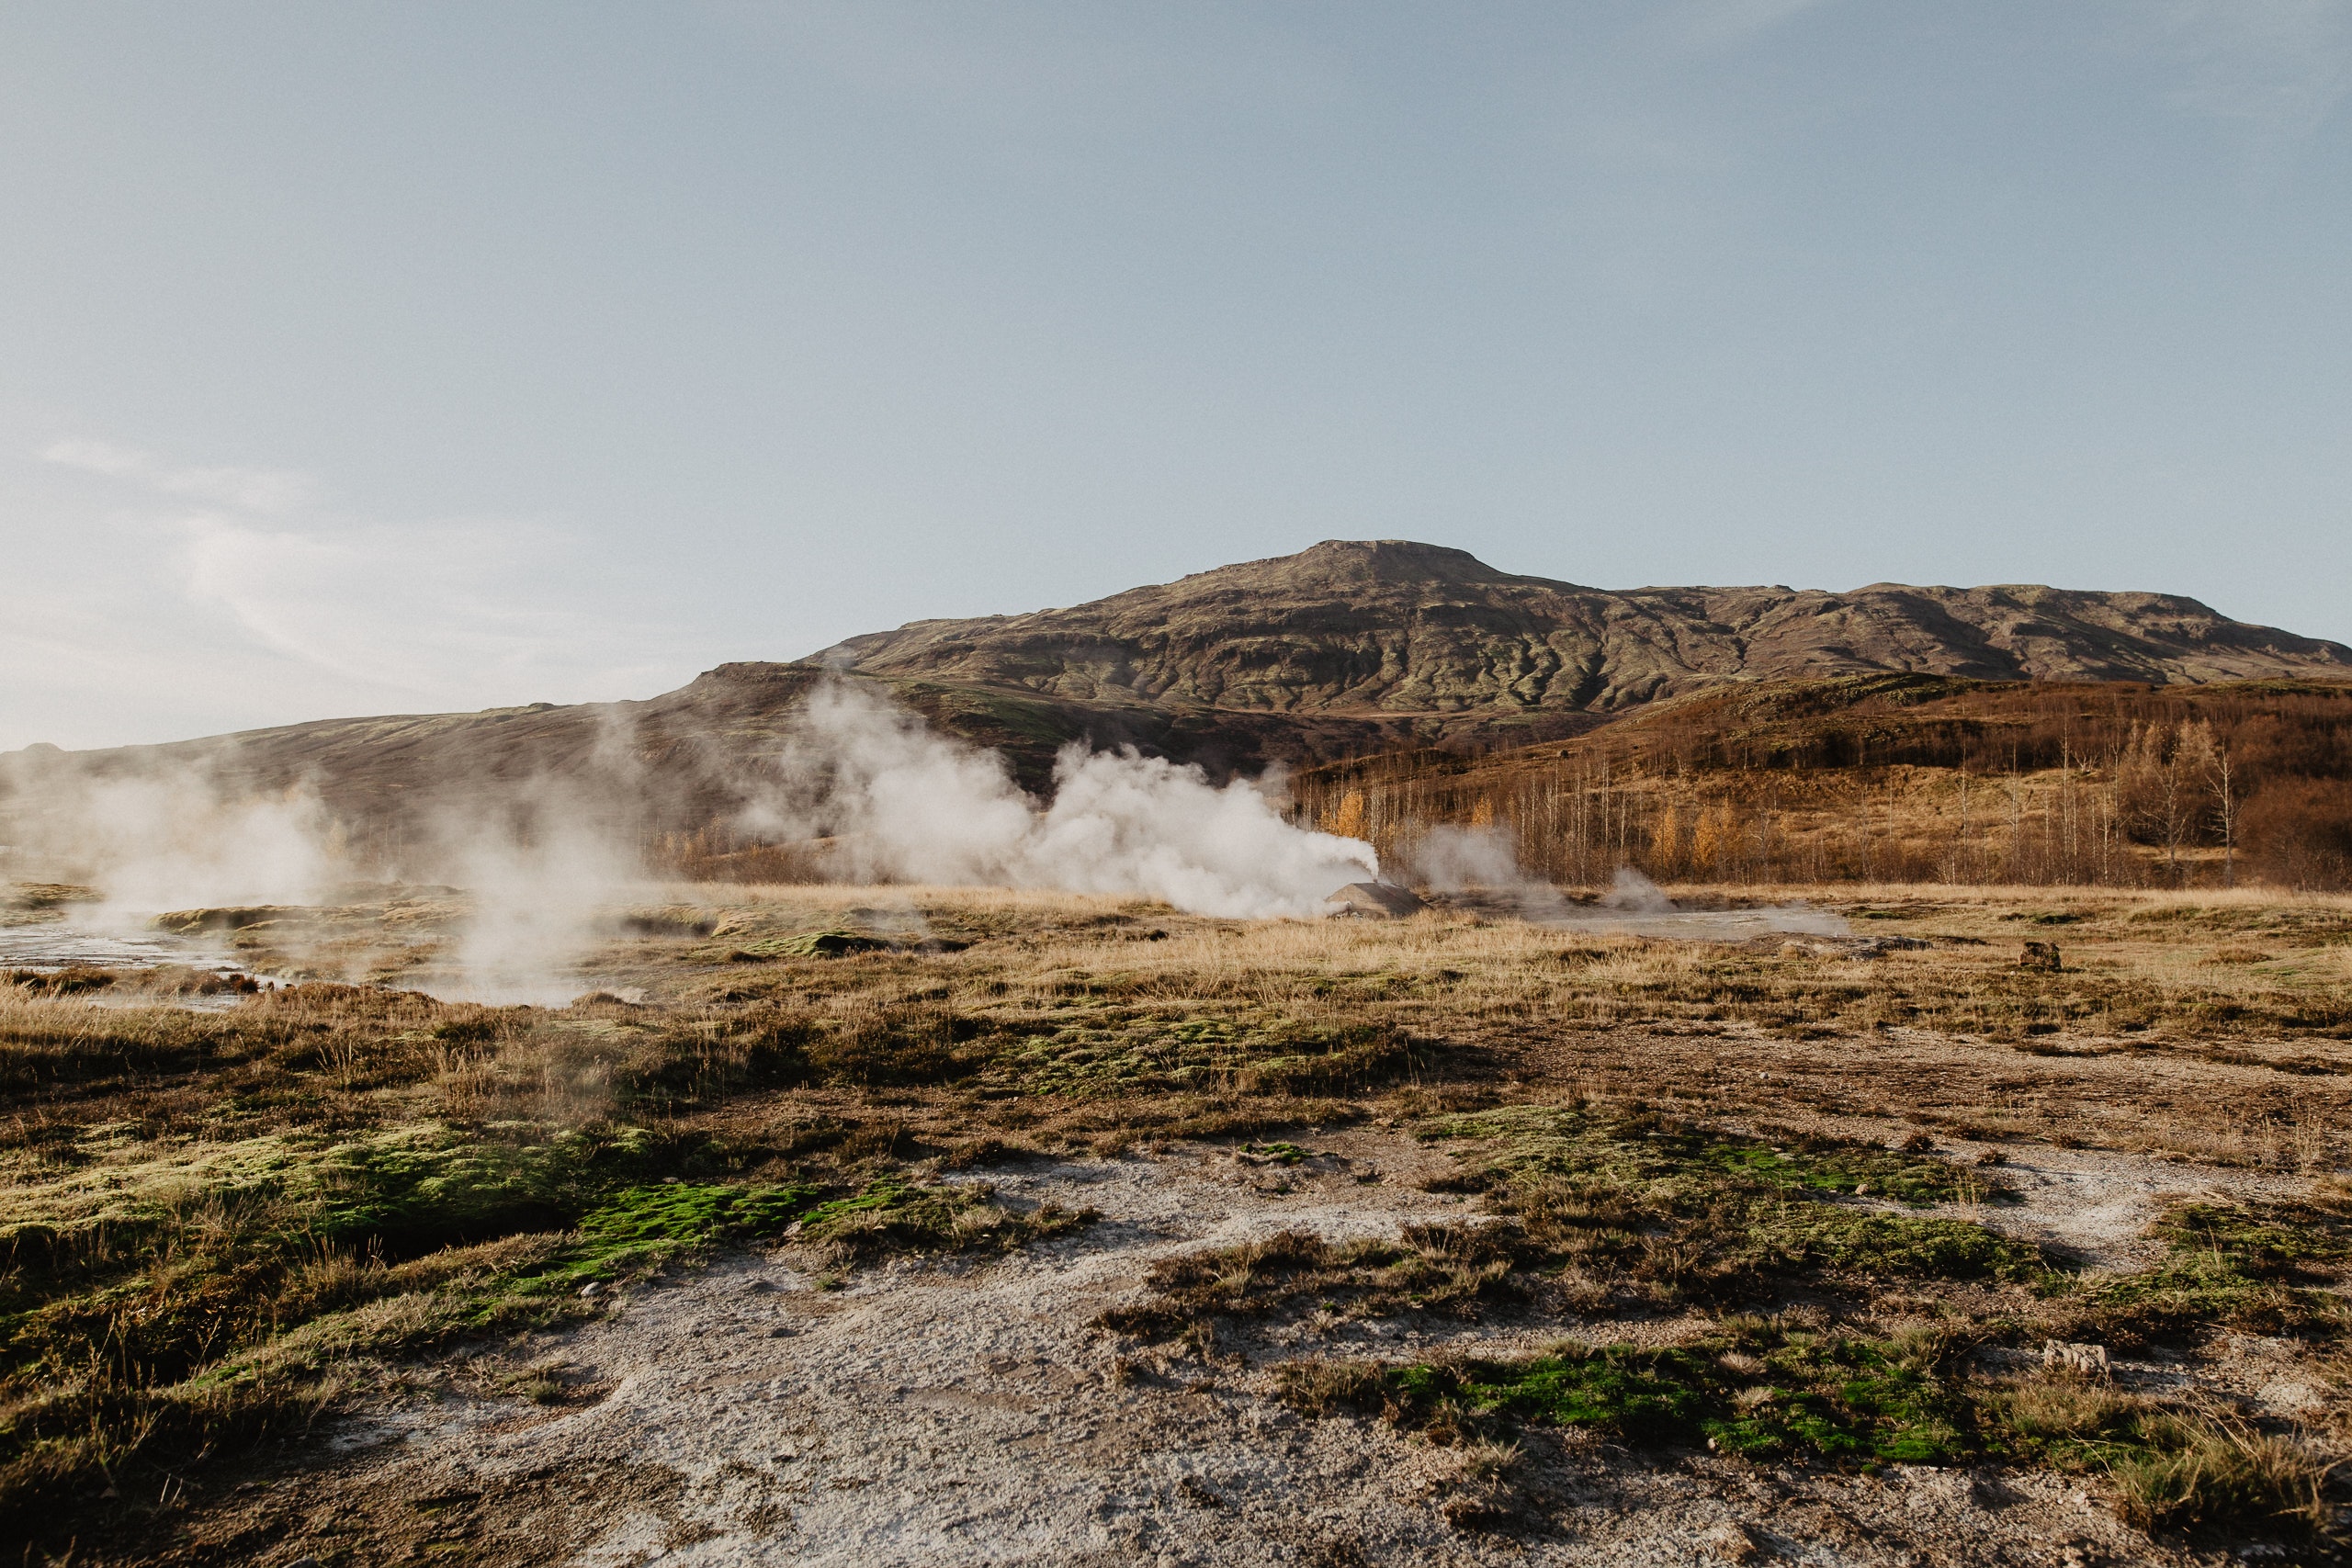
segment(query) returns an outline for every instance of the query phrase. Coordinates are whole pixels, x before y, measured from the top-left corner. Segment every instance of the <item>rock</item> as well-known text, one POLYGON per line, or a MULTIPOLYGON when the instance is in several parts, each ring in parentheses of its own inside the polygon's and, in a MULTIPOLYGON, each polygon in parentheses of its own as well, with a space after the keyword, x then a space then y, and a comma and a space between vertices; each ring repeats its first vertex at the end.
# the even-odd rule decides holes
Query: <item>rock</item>
POLYGON ((2041 1359, 2045 1369, 2073 1372, 2086 1377, 2105 1380, 2111 1371, 2107 1347, 2098 1344, 2070 1343, 2052 1340, 2042 1346, 2041 1359))
POLYGON ((1226 1499, 1196 1476, 1188 1474, 1179 1479, 1178 1489, 1187 1503, 1197 1508, 1222 1508, 1227 1506, 1226 1499))
POLYGON ((603 1293, 605 1287, 601 1281, 591 1281, 582 1287, 578 1293, 582 1298, 594 1298, 603 1293))
POLYGON ((1334 891, 1325 902, 1334 915, 1365 919, 1392 919, 1408 917, 1428 908, 1424 900, 1405 887, 1384 882, 1370 881, 1349 884, 1334 891))
POLYGON ((1702 1544, 1711 1555, 1719 1560, 1733 1562, 1748 1562, 1759 1557, 1762 1549, 1747 1529, 1736 1521, 1725 1520, 1705 1532, 1701 1539, 1702 1544))
POLYGON ((892 949, 896 944, 886 939, 838 928, 799 933, 754 944, 749 948, 729 955, 730 963, 783 957, 836 957, 892 949))
POLYGON ((1891 952, 1920 951, 1928 949, 1930 944, 1921 939, 1901 936, 1879 936, 1862 940, 1843 948, 1842 954, 1846 959, 1865 961, 1882 958, 1891 952))

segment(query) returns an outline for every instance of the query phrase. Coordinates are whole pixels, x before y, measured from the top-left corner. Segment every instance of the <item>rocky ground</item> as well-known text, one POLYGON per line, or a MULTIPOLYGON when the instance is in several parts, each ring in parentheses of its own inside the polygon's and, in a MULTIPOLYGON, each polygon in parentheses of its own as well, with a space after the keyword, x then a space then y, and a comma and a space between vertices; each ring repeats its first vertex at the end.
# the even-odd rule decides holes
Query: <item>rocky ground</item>
MULTIPOLYGON (((1302 1416, 1275 1397, 1272 1367, 1289 1358, 1334 1354, 1412 1358, 1466 1348, 1523 1353, 1558 1331, 1669 1339, 1693 1323, 1585 1325, 1393 1321, 1272 1329, 1203 1360, 1143 1358, 1096 1321, 1105 1308, 1136 1296, 1156 1258, 1300 1229, 1338 1240, 1460 1214, 1462 1200, 1419 1188, 1446 1161, 1400 1133, 1361 1129, 1309 1141, 1316 1156, 1290 1168, 1248 1163, 1222 1145, 1178 1145, 1122 1159, 1030 1164, 989 1177, 1009 1203, 1090 1205, 1102 1217, 1081 1234, 992 1262, 908 1258, 838 1280, 794 1249, 739 1254, 621 1292, 605 1318, 577 1330, 417 1368, 200 1520, 190 1555, 206 1560, 387 1562, 439 1555, 483 1562, 672 1563, 1680 1563, 1771 1560, 1820 1564, 2179 1562, 2196 1556, 2127 1529, 2084 1482, 2044 1472, 1891 1467, 1874 1475, 1627 1450, 1579 1433, 1533 1432, 1505 1469, 1509 1502, 1487 1517, 1456 1519, 1462 1457, 1365 1420, 1302 1416)), ((2036 1149, 2007 1171, 2024 1201, 1978 1217, 2109 1267, 2130 1264, 2161 1198, 2208 1190, 2246 1196, 2249 1177, 2111 1154, 2036 1149)), ((2320 1397, 2283 1345, 2244 1336, 2199 1375, 2232 1382, 2249 1406, 2298 1414, 2320 1397)), ((2180 1379, 2177 1367, 2119 1363, 2125 1384, 2180 1379)))

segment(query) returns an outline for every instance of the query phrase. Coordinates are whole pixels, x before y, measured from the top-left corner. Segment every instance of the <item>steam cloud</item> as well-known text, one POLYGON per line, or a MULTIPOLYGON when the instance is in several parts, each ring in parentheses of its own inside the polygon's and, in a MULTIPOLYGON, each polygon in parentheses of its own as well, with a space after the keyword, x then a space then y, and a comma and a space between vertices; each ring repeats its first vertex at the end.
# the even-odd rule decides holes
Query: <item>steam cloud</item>
POLYGON ((1677 912, 1677 907, 1669 897, 1651 879, 1631 866, 1622 866, 1614 874, 1611 891, 1600 900, 1601 907, 1631 915, 1666 915, 1677 912))
POLYGON ((564 1004, 586 987, 578 965, 598 938, 611 907, 644 876, 631 840, 572 793, 541 782, 484 823, 442 823, 443 845, 435 859, 445 875, 471 893, 471 911, 455 943, 454 957, 464 999, 500 1003, 564 1004))
POLYGON ((1123 750, 1096 753, 1073 741, 1057 758, 1052 801, 1042 809, 1013 782, 1001 757, 933 731, 919 716, 836 681, 818 689, 798 716, 782 758, 787 785, 746 821, 758 829, 826 840, 830 867, 846 880, 989 885, 1155 897, 1187 911, 1232 918, 1313 918, 1338 886, 1378 874, 1378 859, 1369 844, 1287 824, 1261 786, 1242 780, 1213 787, 1200 770, 1123 750))
MULTIPOLYGON (((112 938, 143 931, 150 918, 168 910, 333 904, 382 894, 353 886, 383 876, 457 883, 468 896, 450 935, 446 971, 425 984, 448 999, 562 1003, 584 988, 576 965, 594 938, 601 910, 639 876, 634 839, 577 793, 537 780, 467 792, 467 806, 442 808, 397 863, 372 863, 353 852, 317 794, 304 786, 261 793, 240 791, 206 765, 164 762, 116 776, 90 776, 62 758, 43 777, 17 776, 14 831, 0 870, 89 884, 103 902, 75 909, 73 926, 93 937, 91 962, 125 952, 112 938)), ((277 941, 308 967, 322 956, 300 926, 281 929, 277 941)), ((363 949, 330 964, 326 972, 362 980, 371 954, 363 949)), ((44 954, 74 953, 73 942, 51 932, 36 944, 44 954)), ((146 959, 168 958, 174 950, 157 947, 146 959)))
MULTIPOLYGON (((1196 767, 1071 743, 1056 759, 1051 802, 1041 805, 1017 785, 1002 756, 932 729, 919 716, 838 678, 817 686, 793 719, 775 773, 758 784, 732 781, 742 829, 797 843, 838 880, 1018 886, 1158 898, 1186 911, 1227 918, 1316 918, 1340 885, 1378 876, 1380 862, 1369 843, 1292 826, 1262 785, 1240 779, 1217 788, 1196 767)), ((436 994, 490 1001, 562 1002, 588 987, 581 967, 614 909, 646 875, 638 852, 654 787, 624 729, 604 734, 580 776, 482 784, 455 779, 423 832, 390 863, 349 854, 329 812, 307 788, 239 796, 198 766, 91 777, 52 752, 51 789, 17 792, 12 808, 24 847, 102 886, 116 925, 174 908, 320 903, 341 883, 384 874, 457 883, 471 907, 452 934, 436 994)), ((1800 904, 1721 911, 1683 910, 1630 867, 1598 905, 1578 905, 1521 869, 1510 834, 1491 827, 1430 829, 1413 852, 1414 870, 1434 890, 1497 895, 1528 919, 1697 938, 1737 937, 1761 931, 1843 932, 1840 918, 1800 904)))
POLYGON ((55 802, 28 835, 46 858, 83 868, 107 895, 104 908, 111 918, 205 905, 301 904, 314 900, 334 877, 335 844, 326 813, 313 793, 300 788, 258 797, 230 798, 203 770, 180 765, 125 777, 87 780, 55 802))
POLYGON ((1551 884, 1527 874, 1520 865, 1513 839, 1497 828, 1441 826, 1429 829, 1415 850, 1413 863, 1424 885, 1438 892, 1457 893, 1480 888, 1502 894, 1526 919, 1550 922, 1568 918, 1574 908, 1551 884))
POLYGON ((1841 916, 1801 903, 1779 904, 1728 910, 1687 910, 1680 908, 1652 880, 1629 865, 1616 870, 1611 890, 1591 906, 1572 903, 1549 883, 1530 875, 1521 867, 1512 838, 1499 828, 1442 826, 1429 829, 1414 851, 1413 864, 1425 885, 1440 892, 1480 891, 1498 896, 1529 920, 1542 924, 1600 926, 1658 936, 1707 940, 1736 940, 1764 931, 1842 936, 1849 929, 1841 916))
MULTIPOLYGON (((638 852, 650 784, 625 732, 604 735, 581 778, 447 782, 444 804, 390 859, 351 853, 326 807, 306 787, 258 795, 227 787, 234 754, 216 758, 225 773, 183 763, 98 778, 63 757, 43 764, 45 783, 17 779, 20 844, 8 871, 30 870, 24 857, 105 890, 99 925, 120 930, 170 908, 314 904, 355 896, 337 887, 382 877, 457 884, 470 904, 426 987, 450 999, 559 1003, 588 987, 580 963, 645 873, 638 852)), ((920 717, 841 681, 820 686, 792 724, 775 780, 736 787, 753 800, 741 825, 775 839, 813 840, 825 870, 845 881, 1007 886, 1158 897, 1188 911, 1234 918, 1317 917, 1337 886, 1378 874, 1370 845, 1287 824, 1264 789, 1243 780, 1215 788, 1197 768, 1072 744, 1057 759, 1052 802, 1042 807, 1016 785, 1002 757, 932 730, 920 717)))

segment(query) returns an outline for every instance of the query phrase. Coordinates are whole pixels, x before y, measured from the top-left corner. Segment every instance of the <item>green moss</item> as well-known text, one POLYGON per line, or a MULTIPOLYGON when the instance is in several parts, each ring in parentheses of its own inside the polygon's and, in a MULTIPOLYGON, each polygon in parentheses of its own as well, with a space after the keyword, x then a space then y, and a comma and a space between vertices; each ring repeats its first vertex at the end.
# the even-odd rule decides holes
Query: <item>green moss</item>
POLYGON ((582 1218, 578 1228, 583 1237, 608 1241, 668 1242, 687 1246, 707 1245, 726 1239, 764 1236, 780 1233, 815 1202, 820 1189, 807 1185, 737 1187, 721 1185, 673 1182, 659 1185, 629 1187, 611 1195, 604 1204, 582 1218))
POLYGON ((894 1175, 876 1179, 857 1194, 816 1205, 808 1212, 800 1231, 805 1239, 828 1245, 846 1256, 862 1256, 883 1250, 1008 1250, 1090 1224, 1098 1217, 1093 1210, 1070 1210, 1050 1203, 1023 1213, 995 1203, 993 1189, 983 1183, 924 1186, 894 1175))
POLYGON ((2241 1273, 2258 1278, 2278 1278, 2308 1266, 2341 1263, 2352 1258, 2352 1219, 2339 1212, 2312 1204, 2256 1202, 2244 1205, 2186 1203, 2172 1207, 2156 1224, 2153 1234, 2166 1241, 2175 1255, 2211 1256, 2241 1273))
POLYGON ((1517 1107, 1491 1112, 1436 1120, 1416 1130, 1424 1141, 1473 1139, 1489 1142, 1488 1164, 1502 1172, 1599 1177, 1621 1185, 1733 1175, 1790 1190, 1883 1196, 1919 1207, 1941 1203, 2013 1201, 2013 1194, 1977 1172, 1938 1159, 1849 1142, 1792 1134, 1772 1142, 1639 1112, 1614 1113, 1590 1109, 1517 1107))
POLYGON ((1266 1094, 1318 1095, 1351 1092, 1389 1085, 1432 1066, 1437 1048, 1391 1026, 1193 1018, 1174 1020, 1114 1015, 1005 1040, 983 1072, 983 1081, 1000 1089, 1069 1095, 1216 1090, 1266 1094))
POLYGON ((2268 1334, 2340 1332, 2350 1316, 2341 1298, 2324 1287, 2352 1253, 2346 1213, 2316 1203, 2256 1203, 2241 1204, 2182 1203, 2170 1207, 2150 1231, 2167 1245, 2165 1258, 2152 1269, 2099 1280, 2084 1290, 2082 1300, 2088 1331, 2118 1342, 2198 1338, 2218 1327, 2230 1326, 2268 1334))
POLYGON ((593 1280, 606 1280, 728 1241, 779 1235, 815 1205, 821 1190, 806 1184, 748 1186, 669 1182, 621 1189, 582 1219, 575 1234, 544 1260, 486 1282, 466 1315, 469 1322, 482 1326, 504 1319, 517 1301, 576 1289, 593 1280))
POLYGON ((321 1202, 308 1225, 314 1235, 334 1245, 378 1247, 397 1256, 514 1232, 564 1228, 594 1205, 614 1183, 648 1170, 658 1153, 676 1156, 641 1129, 623 1128, 601 1134, 560 1134, 541 1141, 483 1141, 445 1127, 409 1128, 329 1148, 322 1158, 317 1177, 321 1202))
POLYGON ((1532 1424, 1592 1427, 1637 1444, 1711 1448, 1759 1460, 1797 1455, 1860 1462, 1946 1463, 1975 1451, 1972 1414, 1934 1371, 1933 1354, 1898 1342, 1819 1336, 1760 1326, 1674 1348, 1564 1345, 1538 1357, 1389 1366, 1338 1380, 1306 1368, 1285 1372, 1285 1391, 1310 1408, 1333 1402, 1378 1410, 1409 1430, 1459 1419, 1455 1412, 1532 1424))
POLYGON ((2058 1279, 2036 1247, 2004 1237, 1976 1224, 1948 1218, 1867 1213, 1812 1204, 1787 1205, 1758 1217, 1757 1239, 1781 1255, 1783 1268, 1815 1268, 1863 1275, 1949 1280, 1995 1279, 2054 1286, 2058 1279))
POLYGON ((1883 1192, 1916 1203, 1995 1198, 1975 1172, 1931 1159, 1856 1144, 1792 1138, 1779 1144, 1656 1117, 1544 1108, 1518 1108, 1433 1123, 1420 1131, 1428 1138, 1478 1137, 1485 1146, 1465 1184, 1490 1188, 1487 1207, 1521 1226, 1521 1266, 1541 1269, 1565 1264, 1645 1279, 1670 1293, 1723 1299, 1770 1288, 1776 1278, 1811 1273, 1948 1280, 1996 1279, 2054 1288, 2059 1278, 2038 1248, 1959 1218, 1885 1212, 1831 1199, 1883 1192))

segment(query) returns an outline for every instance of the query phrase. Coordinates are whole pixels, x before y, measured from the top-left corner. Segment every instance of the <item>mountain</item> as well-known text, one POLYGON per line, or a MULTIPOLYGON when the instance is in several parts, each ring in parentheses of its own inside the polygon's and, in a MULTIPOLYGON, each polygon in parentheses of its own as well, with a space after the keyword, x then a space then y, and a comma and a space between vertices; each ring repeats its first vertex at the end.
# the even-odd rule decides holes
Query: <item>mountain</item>
POLYGON ((40 748, 0 756, 0 830, 25 843, 34 818, 79 783, 178 768, 199 770, 231 795, 309 785, 348 833, 393 850, 450 810, 500 793, 570 794, 659 842, 723 825, 770 769, 792 710, 826 672, 888 693, 945 728, 1005 752, 1031 788, 1045 784, 1056 749, 1075 738, 1200 761, 1218 774, 1428 747, 1476 751, 1567 739, 1660 702, 1736 682, 1909 672, 1987 681, 2184 682, 2287 678, 2352 679, 2352 649, 2231 620, 2186 597, 2016 586, 1963 589, 1880 584, 1844 593, 1773 587, 1603 590, 1497 570, 1461 550, 1403 541, 1329 542, 1288 557, 1231 566, 1069 608, 910 626, 850 639, 803 661, 728 663, 650 701, 323 721, 176 744, 73 753, 40 748))
POLYGON ((1118 707, 1437 720, 1610 714, 1728 682, 1902 671, 1999 680, 2195 682, 2290 676, 2352 676, 2352 649, 2231 620, 2192 599, 2145 592, 2084 592, 2022 584, 1963 589, 1878 584, 1843 593, 1781 587, 1603 590, 1497 570, 1461 550, 1406 541, 1329 542, 1292 556, 1231 566, 1069 608, 957 621, 926 621, 844 641, 818 658, 870 675, 947 682, 1118 707))

